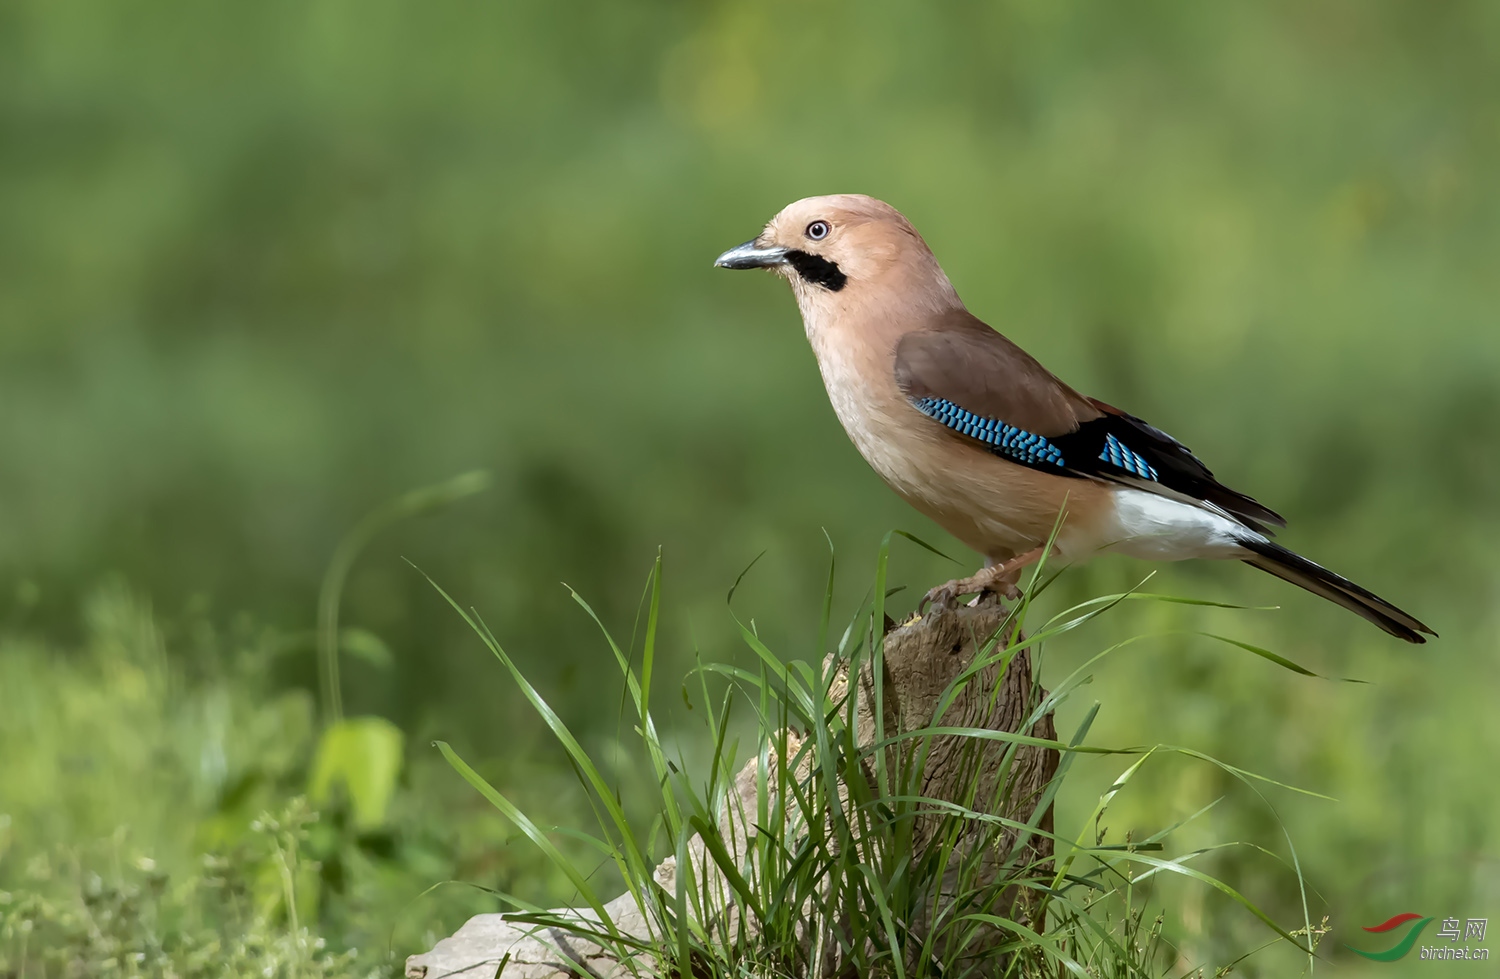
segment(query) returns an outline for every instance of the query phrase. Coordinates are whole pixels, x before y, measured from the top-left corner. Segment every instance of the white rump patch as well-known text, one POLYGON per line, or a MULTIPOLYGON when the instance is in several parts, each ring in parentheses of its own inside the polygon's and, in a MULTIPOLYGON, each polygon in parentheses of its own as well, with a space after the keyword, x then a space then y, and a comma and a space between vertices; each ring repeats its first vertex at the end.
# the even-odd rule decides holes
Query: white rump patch
POLYGON ((1239 542, 1247 538, 1258 539, 1260 535, 1229 517, 1205 508, 1146 491, 1128 488, 1112 490, 1114 505, 1114 535, 1104 532, 1099 549, 1117 552, 1147 560, 1222 559, 1243 558, 1248 554, 1239 542))

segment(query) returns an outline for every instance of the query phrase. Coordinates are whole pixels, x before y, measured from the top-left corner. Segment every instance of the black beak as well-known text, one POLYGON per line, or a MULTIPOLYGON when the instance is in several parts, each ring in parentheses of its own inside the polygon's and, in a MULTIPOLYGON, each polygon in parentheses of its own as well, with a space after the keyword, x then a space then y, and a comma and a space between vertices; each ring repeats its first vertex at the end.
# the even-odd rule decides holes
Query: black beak
POLYGON ((734 269, 748 269, 772 267, 786 263, 788 250, 778 246, 759 246, 756 239, 752 239, 721 254, 714 263, 715 267, 734 269))

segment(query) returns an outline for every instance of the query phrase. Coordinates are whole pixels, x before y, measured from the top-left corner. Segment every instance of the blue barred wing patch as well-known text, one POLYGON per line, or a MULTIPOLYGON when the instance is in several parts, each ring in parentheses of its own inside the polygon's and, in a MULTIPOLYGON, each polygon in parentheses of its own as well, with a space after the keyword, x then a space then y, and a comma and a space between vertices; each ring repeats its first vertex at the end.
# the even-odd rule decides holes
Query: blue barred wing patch
MULTIPOLYGON (((1071 433, 1054 441, 998 420, 978 415, 944 398, 928 396, 912 402, 916 408, 952 430, 981 442, 993 453, 1027 466, 1068 468, 1081 474, 1098 473, 1095 460, 1090 459, 1099 443, 1088 438, 1084 431, 1071 433), (1071 463, 1065 457, 1064 450, 1076 453, 1071 463)), ((1129 447, 1112 433, 1106 433, 1096 460, 1143 480, 1159 481, 1158 471, 1143 455, 1129 447)))
POLYGON ((991 451, 1027 465, 1052 465, 1064 467, 1063 452, 1045 437, 1028 432, 995 419, 986 418, 975 414, 946 399, 928 396, 913 402, 919 410, 953 430, 984 443, 991 451))
POLYGON ((1112 434, 1107 434, 1104 447, 1100 454, 1099 459, 1144 479, 1158 481, 1158 471, 1140 455, 1123 444, 1112 434))

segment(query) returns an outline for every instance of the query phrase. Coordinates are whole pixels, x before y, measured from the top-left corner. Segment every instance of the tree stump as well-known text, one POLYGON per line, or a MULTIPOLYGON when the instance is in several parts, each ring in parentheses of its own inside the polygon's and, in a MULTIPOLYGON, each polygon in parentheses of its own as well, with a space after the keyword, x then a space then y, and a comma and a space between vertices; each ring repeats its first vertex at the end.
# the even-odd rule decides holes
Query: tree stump
MULTIPOLYGON (((929 614, 888 632, 884 648, 884 728, 887 736, 934 726, 972 728, 1026 734, 1050 740, 1057 738, 1050 712, 1024 733, 1019 730, 1046 694, 1035 682, 1029 650, 1017 651, 1000 677, 997 665, 988 665, 967 683, 940 718, 934 716, 949 685, 1004 623, 1004 609, 992 603, 929 614)), ((505 914, 478 914, 428 952, 409 957, 405 974, 412 979, 571 979, 584 975, 608 979, 630 975, 657 976, 650 961, 619 962, 607 949, 565 931, 509 922, 505 914), (581 974, 570 962, 588 970, 581 974)), ((923 796, 962 804, 988 799, 1004 799, 997 814, 1023 823, 1032 818, 1039 798, 1056 772, 1058 751, 1034 746, 1018 747, 1005 786, 995 786, 997 763, 1009 746, 1003 742, 953 736, 934 736, 920 777, 923 796), (976 767, 980 792, 972 793, 976 767)), ((743 804, 736 825, 724 827, 724 839, 736 841, 736 860, 743 859, 748 835, 742 813, 754 811, 756 759, 752 758, 735 780, 743 804)), ((875 743, 875 702, 872 669, 864 666, 855 692, 858 717, 857 742, 864 747, 875 743)), ((645 913, 627 892, 605 906, 622 933, 648 935, 645 913)), ((1033 835, 1026 846, 1029 861, 1051 858, 1052 813, 1049 808, 1036 823, 1044 835, 1033 835)), ((719 872, 700 844, 689 849, 695 874, 713 876, 719 872)), ((1030 908, 1025 897, 1009 892, 1001 912, 1024 918, 1030 908)), ((676 872, 675 858, 668 858, 655 870, 656 881, 671 890, 676 872)), ((931 819, 917 824, 913 846, 919 849, 931 843, 931 819)), ((848 682, 847 669, 835 679, 834 698, 840 697, 848 682)), ((1017 836, 1012 829, 993 851, 1008 850, 1017 836)), ((574 911, 571 916, 589 921, 592 912, 574 911)), ((914 921, 911 930, 920 934, 924 922, 914 921)), ((791 744, 801 743, 794 733, 786 733, 791 744)), ((823 972, 838 972, 833 962, 823 972)))

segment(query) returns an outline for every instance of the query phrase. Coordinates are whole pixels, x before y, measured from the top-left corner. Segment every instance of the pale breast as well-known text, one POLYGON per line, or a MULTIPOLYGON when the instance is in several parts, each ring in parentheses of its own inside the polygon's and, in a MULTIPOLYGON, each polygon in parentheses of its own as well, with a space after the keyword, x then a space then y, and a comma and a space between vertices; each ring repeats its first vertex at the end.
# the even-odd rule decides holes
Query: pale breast
POLYGON ((1093 550, 1093 512, 1109 502, 1093 481, 1053 476, 1010 463, 958 439, 907 403, 894 379, 894 345, 829 342, 837 338, 809 331, 832 407, 851 440, 870 466, 903 498, 971 548, 991 558, 1002 559, 1043 544, 1050 535, 1060 510, 1066 505, 1071 515, 1058 545, 1064 554, 1093 550))

